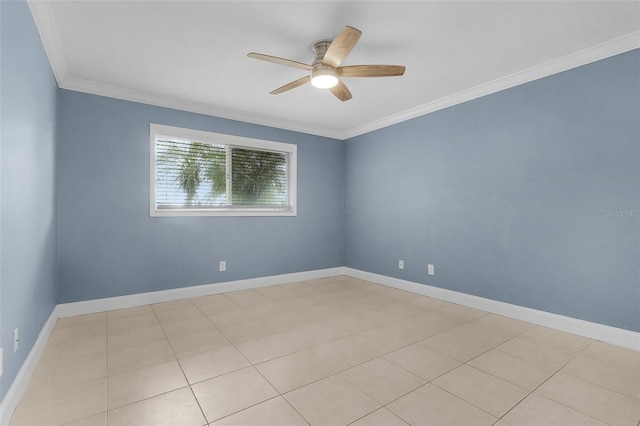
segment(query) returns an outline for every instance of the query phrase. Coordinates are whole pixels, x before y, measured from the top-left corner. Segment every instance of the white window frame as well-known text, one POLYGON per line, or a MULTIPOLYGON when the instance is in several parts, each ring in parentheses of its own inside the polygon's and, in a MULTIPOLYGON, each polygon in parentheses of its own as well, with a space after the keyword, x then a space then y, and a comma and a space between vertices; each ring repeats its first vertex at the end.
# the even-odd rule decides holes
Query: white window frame
POLYGON ((297 145, 293 144, 243 137, 156 124, 151 123, 150 128, 150 217, 202 216, 297 216, 297 145), (279 207, 251 207, 229 206, 176 209, 156 209, 156 143, 158 136, 191 140, 215 144, 221 144, 244 148, 250 148, 283 152, 289 153, 287 190, 288 200, 287 206, 279 207))

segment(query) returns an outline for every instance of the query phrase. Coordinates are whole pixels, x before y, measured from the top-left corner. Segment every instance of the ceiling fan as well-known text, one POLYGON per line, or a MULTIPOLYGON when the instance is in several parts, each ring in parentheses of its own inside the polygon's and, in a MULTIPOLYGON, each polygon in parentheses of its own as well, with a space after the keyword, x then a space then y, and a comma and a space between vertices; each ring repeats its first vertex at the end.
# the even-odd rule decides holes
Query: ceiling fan
POLYGON ((246 56, 253 58, 310 71, 309 75, 291 82, 270 92, 272 94, 279 94, 300 86, 309 82, 317 88, 328 88, 340 101, 346 101, 352 98, 351 93, 340 77, 377 77, 400 76, 405 73, 405 66, 395 65, 362 65, 340 66, 344 60, 354 48, 362 33, 361 31, 347 25, 340 34, 332 41, 321 41, 314 43, 313 47, 315 58, 311 65, 283 58, 252 52, 246 56))

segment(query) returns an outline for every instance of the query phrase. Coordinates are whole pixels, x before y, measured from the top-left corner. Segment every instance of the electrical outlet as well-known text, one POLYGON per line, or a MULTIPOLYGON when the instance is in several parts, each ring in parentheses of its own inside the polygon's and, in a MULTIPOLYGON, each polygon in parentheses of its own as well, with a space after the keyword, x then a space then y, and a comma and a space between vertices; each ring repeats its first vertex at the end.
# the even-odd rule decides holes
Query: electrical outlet
POLYGON ((428 275, 435 275, 435 269, 434 264, 428 264, 428 275))
POLYGON ((13 349, 14 353, 18 350, 19 344, 19 332, 17 327, 13 332, 13 349))
POLYGON ((404 260, 399 260, 398 263, 398 268, 402 270, 403 268, 404 270, 404 260))
POLYGON ((221 272, 225 272, 226 270, 226 261, 219 261, 219 271, 221 272))
POLYGON ((0 348, 0 377, 2 376, 3 372, 3 350, 4 349, 0 348))

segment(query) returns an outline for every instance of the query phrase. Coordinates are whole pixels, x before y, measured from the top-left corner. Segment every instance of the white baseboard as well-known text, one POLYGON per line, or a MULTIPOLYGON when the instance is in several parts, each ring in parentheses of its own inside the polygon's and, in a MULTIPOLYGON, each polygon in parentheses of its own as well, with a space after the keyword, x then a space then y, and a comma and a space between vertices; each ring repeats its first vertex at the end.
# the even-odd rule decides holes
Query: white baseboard
POLYGON ((444 300, 501 315, 521 320, 593 339, 636 350, 640 350, 640 333, 543 311, 480 297, 459 292, 395 278, 346 267, 344 273, 350 276, 403 290, 444 300))
POLYGON ((261 287, 292 282, 311 280, 345 274, 345 267, 336 267, 327 269, 301 272, 241 280, 195 286, 107 298, 70 303, 58 304, 41 330, 38 338, 0 405, 0 426, 7 426, 26 388, 29 380, 39 360, 58 318, 125 308, 220 293, 261 287))
POLYGON ((0 404, 0 426, 7 425, 24 392, 58 318, 125 308, 220 293, 261 287, 279 284, 345 275, 475 308, 594 339, 635 350, 640 350, 640 333, 502 302, 458 292, 345 267, 338 267, 326 269, 271 276, 166 290, 63 304, 57 305, 42 329, 34 345, 9 390, 0 404))
POLYGON ((48 340, 53 330, 59 316, 58 317, 57 306, 50 315, 39 334, 37 339, 4 398, 0 404, 0 425, 5 426, 9 424, 10 419, 20 400, 27 386, 28 382, 36 367, 48 340))
POLYGON ((309 271, 256 278, 201 285, 128 295, 84 301, 60 304, 56 307, 60 318, 84 314, 127 308, 149 304, 158 303, 207 295, 274 285, 329 277, 339 275, 344 275, 345 267, 337 267, 326 269, 309 271))

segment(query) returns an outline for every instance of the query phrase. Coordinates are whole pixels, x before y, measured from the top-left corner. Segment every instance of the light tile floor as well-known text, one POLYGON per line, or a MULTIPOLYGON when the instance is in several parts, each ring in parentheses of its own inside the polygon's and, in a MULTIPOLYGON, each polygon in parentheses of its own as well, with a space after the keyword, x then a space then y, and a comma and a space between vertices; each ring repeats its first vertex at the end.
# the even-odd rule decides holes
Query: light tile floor
POLYGON ((640 352, 634 351, 450 303, 340 275, 332 278, 260 288, 62 319, 58 321, 24 395, 11 420, 11 426, 98 425, 248 425, 493 425, 637 425, 640 420, 640 352))

